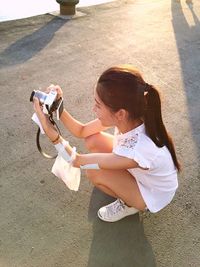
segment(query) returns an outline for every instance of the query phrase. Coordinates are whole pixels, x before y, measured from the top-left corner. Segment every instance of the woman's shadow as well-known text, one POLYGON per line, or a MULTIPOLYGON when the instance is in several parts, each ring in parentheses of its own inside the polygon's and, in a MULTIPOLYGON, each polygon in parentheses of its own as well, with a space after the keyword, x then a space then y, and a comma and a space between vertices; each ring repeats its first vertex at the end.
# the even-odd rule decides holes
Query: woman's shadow
POLYGON ((97 216, 97 212, 100 207, 109 203, 113 201, 113 198, 110 197, 99 191, 98 189, 94 188, 90 201, 89 212, 88 214, 89 220, 93 222, 93 238, 90 250, 89 259, 87 267, 147 267, 156 267, 153 253, 150 245, 145 237, 142 222, 140 221, 139 214, 127 217, 120 221, 113 223, 107 223, 99 220, 97 216))
POLYGON ((200 155, 200 149, 199 126, 199 122, 200 106, 199 101, 200 93, 199 95, 200 83, 199 77, 200 69, 200 51, 200 22, 198 17, 195 12, 195 2, 188 0, 184 1, 172 0, 171 1, 172 23, 176 41, 177 48, 179 55, 182 74, 182 77, 188 109, 191 128, 193 136, 194 141, 196 144, 198 154, 200 155), (191 18, 188 20, 186 15, 189 15, 189 11, 192 14, 193 22, 191 18))

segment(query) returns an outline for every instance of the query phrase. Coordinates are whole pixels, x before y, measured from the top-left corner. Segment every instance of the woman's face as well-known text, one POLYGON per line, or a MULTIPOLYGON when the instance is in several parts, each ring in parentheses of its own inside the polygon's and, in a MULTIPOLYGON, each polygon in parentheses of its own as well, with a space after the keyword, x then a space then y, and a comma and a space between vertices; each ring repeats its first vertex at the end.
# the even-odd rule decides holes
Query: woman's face
POLYGON ((111 112, 109 108, 102 102, 97 93, 95 89, 94 98, 95 101, 94 105, 93 110, 95 113, 97 117, 101 122, 103 126, 107 127, 114 126, 116 125, 116 121, 115 114, 111 112))

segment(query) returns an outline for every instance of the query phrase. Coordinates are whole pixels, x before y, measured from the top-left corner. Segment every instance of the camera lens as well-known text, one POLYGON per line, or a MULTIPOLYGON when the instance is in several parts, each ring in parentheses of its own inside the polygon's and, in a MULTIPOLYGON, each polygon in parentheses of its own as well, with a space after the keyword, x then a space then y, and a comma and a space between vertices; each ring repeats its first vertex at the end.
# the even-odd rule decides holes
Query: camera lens
POLYGON ((47 96, 47 94, 38 90, 33 90, 35 91, 32 91, 30 98, 31 103, 33 101, 33 97, 37 97, 39 99, 40 103, 44 103, 47 96))
POLYGON ((32 92, 30 98, 30 102, 33 102, 33 98, 35 94, 35 90, 33 91, 32 92))

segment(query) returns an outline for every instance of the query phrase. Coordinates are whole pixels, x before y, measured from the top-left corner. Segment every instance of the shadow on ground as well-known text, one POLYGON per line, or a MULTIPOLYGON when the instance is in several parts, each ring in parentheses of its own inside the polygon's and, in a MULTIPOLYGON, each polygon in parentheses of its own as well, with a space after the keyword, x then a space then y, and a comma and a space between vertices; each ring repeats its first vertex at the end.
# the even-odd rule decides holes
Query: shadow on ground
POLYGON ((194 8, 192 1, 187 0, 186 3, 185 8, 189 8, 192 15, 193 21, 191 24, 191 26, 185 15, 183 8, 184 1, 179 1, 171 0, 172 21, 176 42, 177 48, 179 55, 181 67, 183 84, 185 91, 186 99, 188 106, 188 111, 193 138, 195 142, 198 153, 198 156, 200 156, 200 140, 199 136, 200 124, 200 109, 199 94, 200 86, 199 82, 200 64, 200 23, 199 19, 195 13, 194 8))
POLYGON ((43 49, 44 49, 47 44, 53 39, 55 32, 59 30, 66 22, 67 21, 59 18, 53 18, 53 19, 49 21, 49 22, 39 29, 30 34, 29 34, 18 40, 5 49, 0 55, 0 68, 4 68, 8 66, 11 66, 23 63, 30 59, 43 49))
POLYGON ((113 199, 102 193, 98 189, 94 188, 90 201, 89 214, 89 220, 93 222, 93 238, 91 246, 90 251, 89 259, 87 267, 112 267, 110 266, 119 267, 125 266, 132 267, 156 267, 152 249, 145 236, 143 228, 143 223, 141 222, 138 214, 128 217, 118 222, 112 223, 108 223, 100 221, 97 217, 96 213, 100 207, 113 201, 113 199))

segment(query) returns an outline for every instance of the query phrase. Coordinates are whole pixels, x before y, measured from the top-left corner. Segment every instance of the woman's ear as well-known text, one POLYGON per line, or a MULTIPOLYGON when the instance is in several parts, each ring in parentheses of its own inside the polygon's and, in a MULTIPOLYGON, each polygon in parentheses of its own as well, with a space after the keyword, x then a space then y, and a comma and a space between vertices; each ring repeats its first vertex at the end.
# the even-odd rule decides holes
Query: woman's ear
POLYGON ((127 119, 128 117, 128 113, 125 109, 121 109, 115 113, 115 115, 118 121, 123 121, 127 119))

